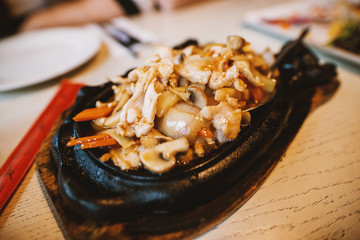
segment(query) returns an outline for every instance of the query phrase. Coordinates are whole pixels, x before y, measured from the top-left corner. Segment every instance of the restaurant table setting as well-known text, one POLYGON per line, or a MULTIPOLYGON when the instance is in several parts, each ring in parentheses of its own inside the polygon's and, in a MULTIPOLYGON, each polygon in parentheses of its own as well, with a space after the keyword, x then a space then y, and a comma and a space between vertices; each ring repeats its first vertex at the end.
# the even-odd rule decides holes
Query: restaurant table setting
MULTIPOLYGON (((14 35, 0 40, 0 111, 3 112, 1 122, 0 169, 0 239, 97 239, 101 238, 140 239, 357 239, 360 234, 360 147, 360 118, 358 90, 360 86, 359 55, 329 45, 319 38, 325 31, 307 19, 298 17, 314 5, 313 1, 261 1, 212 0, 197 2, 171 12, 152 11, 138 16, 116 18, 103 24, 43 29, 14 35), (173 204, 179 211, 168 214, 144 212, 144 216, 132 217, 130 211, 115 207, 112 214, 100 214, 92 207, 87 208, 92 200, 79 198, 80 218, 62 204, 64 198, 73 188, 59 184, 59 178, 64 178, 49 161, 60 156, 50 150, 55 133, 71 112, 67 111, 76 102, 92 101, 91 97, 103 90, 111 77, 125 74, 129 70, 143 65, 159 44, 174 47, 189 40, 204 44, 211 42, 226 42, 227 36, 240 35, 259 53, 269 49, 278 56, 276 65, 284 75, 291 76, 290 86, 279 84, 271 101, 254 112, 252 130, 259 124, 260 134, 249 140, 240 138, 223 147, 230 150, 219 150, 225 159, 207 170, 205 164, 197 173, 220 179, 215 185, 212 179, 193 195, 193 202, 205 202, 194 206, 184 197, 184 205, 175 199, 173 204), (289 55, 297 68, 309 67, 295 77, 289 73, 289 55), (248 156, 241 147, 249 143, 263 145, 248 156), (282 14, 296 12, 296 25, 288 21, 284 24, 282 14), (236 159, 244 155, 254 160, 254 165, 246 164, 238 165, 236 159), (316 91, 305 81, 295 81, 303 78, 318 81, 316 91), (104 219, 103 216, 121 215, 122 211, 128 216, 118 216, 120 221, 104 219), (262 115, 260 111, 272 113, 263 117, 265 125, 255 118, 262 115), (224 179, 215 174, 220 169, 228 174, 224 179), (313 62, 309 65, 302 65, 300 58, 313 62), (278 137, 271 138, 269 131, 277 131, 278 137), (83 86, 93 86, 95 90, 86 90, 83 86), (276 24, 268 20, 277 17, 276 24), (204 196, 209 196, 209 201, 203 200, 204 196)), ((178 183, 175 187, 170 185, 171 192, 194 191, 178 183)), ((334 1, 318 1, 317 10, 334 1)), ((139 192, 144 191, 137 184, 136 180, 134 184, 139 192)), ((167 179, 165 175, 148 179, 167 179)), ((108 198, 106 205, 111 207, 112 198, 108 198)), ((158 189, 149 182, 147 186, 158 189)), ((127 186, 132 184, 127 177, 127 186)), ((119 204, 126 204, 126 199, 119 204)))

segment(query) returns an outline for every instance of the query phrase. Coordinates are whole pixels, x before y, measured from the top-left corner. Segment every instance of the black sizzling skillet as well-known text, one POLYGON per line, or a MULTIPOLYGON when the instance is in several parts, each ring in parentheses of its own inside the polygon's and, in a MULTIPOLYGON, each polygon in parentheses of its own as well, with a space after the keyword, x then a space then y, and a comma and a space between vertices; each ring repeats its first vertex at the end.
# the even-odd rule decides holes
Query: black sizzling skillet
MULTIPOLYGON (((242 129, 239 135, 234 141, 228 142, 212 152, 186 166, 179 166, 164 174, 154 174, 147 171, 131 171, 125 172, 110 164, 99 161, 97 150, 81 150, 79 146, 65 147, 70 136, 80 137, 86 134, 88 127, 85 123, 75 123, 71 118, 85 108, 94 107, 96 100, 108 100, 112 95, 111 82, 100 86, 82 88, 74 105, 56 133, 52 141, 52 161, 55 167, 58 189, 65 215, 65 223, 69 219, 80 226, 78 235, 72 231, 68 232, 71 238, 80 239, 84 237, 101 238, 113 237, 142 239, 147 238, 191 238, 206 231, 226 218, 249 199, 261 185, 275 166, 279 162, 307 116, 313 108, 333 95, 339 84, 336 78, 335 66, 328 64, 321 64, 312 52, 299 39, 285 45, 277 57, 276 66, 280 72, 276 95, 270 102, 251 112, 252 118, 251 123, 242 129)), ((186 44, 197 44, 191 41, 186 44)))

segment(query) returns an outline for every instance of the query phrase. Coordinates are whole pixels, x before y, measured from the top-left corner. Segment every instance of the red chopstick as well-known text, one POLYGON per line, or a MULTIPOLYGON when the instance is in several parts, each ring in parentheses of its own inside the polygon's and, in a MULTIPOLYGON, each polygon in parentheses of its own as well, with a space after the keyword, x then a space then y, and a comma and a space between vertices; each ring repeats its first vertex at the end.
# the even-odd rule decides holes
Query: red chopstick
POLYGON ((3 208, 9 200, 15 191, 17 187, 33 163, 36 155, 43 141, 51 129, 52 126, 61 113, 71 106, 74 102, 80 88, 85 85, 77 83, 72 83, 65 79, 62 82, 58 91, 54 97, 32 126, 28 131, 0 169, 0 212, 2 212, 3 208))

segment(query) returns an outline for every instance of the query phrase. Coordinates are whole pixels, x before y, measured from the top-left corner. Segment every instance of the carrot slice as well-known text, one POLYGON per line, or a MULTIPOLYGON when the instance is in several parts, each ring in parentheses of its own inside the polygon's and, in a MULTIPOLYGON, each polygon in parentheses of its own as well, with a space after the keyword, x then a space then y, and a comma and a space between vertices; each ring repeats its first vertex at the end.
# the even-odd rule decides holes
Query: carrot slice
POLYGON ((86 121, 93 120, 98 118, 105 117, 110 114, 113 110, 113 107, 103 106, 101 107, 93 108, 89 108, 84 110, 79 113, 72 119, 77 122, 83 121, 86 121))
POLYGON ((80 144, 81 145, 81 149, 92 148, 107 146, 118 144, 119 143, 108 134, 97 134, 99 135, 95 135, 86 137, 79 138, 72 140, 68 141, 67 144, 68 147, 80 144))
POLYGON ((214 135, 212 131, 208 128, 206 127, 202 127, 204 128, 201 128, 198 134, 201 136, 202 136, 206 138, 212 138, 214 135))
POLYGON ((85 142, 81 144, 81 149, 94 148, 108 146, 114 145, 119 143, 114 139, 110 137, 109 138, 101 139, 95 141, 85 142))
POLYGON ((257 103, 260 102, 261 98, 262 100, 263 94, 263 93, 261 89, 257 87, 249 87, 251 93, 253 97, 255 102, 257 103))
POLYGON ((76 145, 85 143, 86 142, 96 141, 102 139, 108 138, 111 136, 108 134, 99 134, 97 135, 89 136, 75 139, 73 140, 68 141, 66 146, 68 146, 68 147, 76 145))

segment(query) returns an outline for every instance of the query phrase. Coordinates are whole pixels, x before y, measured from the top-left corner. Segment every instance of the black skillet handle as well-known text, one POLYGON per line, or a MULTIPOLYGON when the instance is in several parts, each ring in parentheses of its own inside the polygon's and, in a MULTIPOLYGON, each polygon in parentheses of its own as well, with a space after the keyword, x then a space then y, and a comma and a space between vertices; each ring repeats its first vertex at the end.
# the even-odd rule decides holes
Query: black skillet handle
POLYGON ((337 74, 335 65, 328 63, 321 64, 316 56, 305 44, 303 40, 307 33, 308 33, 309 29, 305 29, 301 34, 299 38, 295 40, 287 42, 276 56, 276 60, 272 68, 273 69, 277 67, 279 70, 281 78, 286 80, 288 87, 294 91, 305 88, 312 88, 321 85, 329 83, 337 74))

